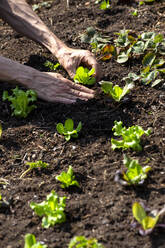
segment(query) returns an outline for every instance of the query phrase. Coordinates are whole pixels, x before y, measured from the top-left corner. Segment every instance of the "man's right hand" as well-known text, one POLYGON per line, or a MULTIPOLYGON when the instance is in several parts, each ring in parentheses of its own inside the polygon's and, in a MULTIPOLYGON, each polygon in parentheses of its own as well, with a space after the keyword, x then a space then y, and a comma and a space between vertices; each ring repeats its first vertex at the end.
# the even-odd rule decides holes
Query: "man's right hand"
POLYGON ((92 99, 94 96, 94 91, 83 86, 78 84, 76 84, 69 80, 63 77, 61 74, 48 72, 40 72, 38 71, 37 75, 35 74, 31 83, 25 84, 27 87, 32 89, 36 91, 39 98, 51 102, 59 102, 67 104, 71 104, 76 102, 77 99, 84 100, 92 99))

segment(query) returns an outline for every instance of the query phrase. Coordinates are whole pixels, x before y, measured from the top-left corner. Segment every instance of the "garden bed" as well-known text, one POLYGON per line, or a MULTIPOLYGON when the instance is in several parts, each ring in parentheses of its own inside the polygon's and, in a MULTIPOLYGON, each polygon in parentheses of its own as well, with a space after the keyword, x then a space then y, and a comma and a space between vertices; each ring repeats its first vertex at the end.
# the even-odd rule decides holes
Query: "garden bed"
MULTIPOLYGON (((44 242, 50 248, 67 248, 71 238, 80 235, 88 237, 94 237, 107 248, 136 248, 140 247, 147 248, 165 248, 165 230, 157 227, 152 234, 144 237, 140 236, 137 229, 132 229, 131 224, 134 219, 132 215, 132 204, 136 201, 142 201, 152 209, 161 209, 165 202, 165 121, 165 83, 163 82, 154 88, 137 83, 126 101, 119 104, 107 99, 100 91, 100 87, 97 83, 93 88, 98 93, 96 98, 87 102, 78 102, 74 105, 53 104, 38 100, 36 109, 25 119, 18 119, 11 116, 11 111, 8 103, 1 100, 0 108, 3 133, 0 142, 0 181, 6 180, 7 184, 0 184, 0 191, 3 198, 10 202, 10 208, 0 208, 0 248, 20 248, 24 246, 24 237, 26 233, 34 233, 37 239, 44 242), (122 121, 125 126, 139 125, 146 129, 152 127, 152 134, 142 139, 143 150, 139 152, 127 151, 128 155, 137 159, 143 165, 148 165, 153 168, 143 186, 123 187, 114 182, 115 172, 123 166, 123 152, 119 150, 112 151, 111 147, 112 129, 115 120, 122 121), (41 218, 35 215, 29 205, 31 201, 42 202, 51 191, 55 190, 60 196, 66 196, 66 222, 47 229, 41 228, 41 218), (63 122, 68 118, 72 118, 77 125, 80 120, 82 124, 82 130, 78 139, 67 142, 56 132, 56 123, 63 122), (55 176, 68 169, 70 164, 73 168, 77 179, 80 184, 80 189, 74 188, 67 190, 61 189, 60 184, 56 181, 55 176), (21 173, 26 170, 26 161, 35 161, 41 160, 50 164, 48 168, 41 171, 32 171, 20 180, 21 173)), ((165 34, 165 5, 163 1, 138 7, 137 1, 119 1, 106 11, 100 10, 98 5, 91 1, 80 0, 70 1, 70 6, 67 10, 65 1, 55 0, 49 9, 42 7, 38 14, 53 32, 68 45, 75 48, 90 49, 90 45, 81 43, 79 35, 85 31, 87 27, 92 26, 98 31, 114 39, 114 33, 124 29, 128 29, 138 34, 149 31, 165 34), (137 8, 139 9, 137 18, 130 13, 137 8)), ((0 39, 1 55, 41 70, 46 70, 43 64, 47 60, 57 63, 56 59, 43 47, 19 35, 6 24, 0 20, 0 39)), ((113 58, 105 62, 99 60, 103 73, 103 78, 121 86, 123 77, 127 76, 129 72, 138 72, 140 61, 133 59, 121 65, 113 58)), ((0 92, 2 97, 3 90, 8 90, 12 87, 7 84, 1 84, 0 92)), ((68 77, 64 69, 58 69, 63 76, 68 77)))

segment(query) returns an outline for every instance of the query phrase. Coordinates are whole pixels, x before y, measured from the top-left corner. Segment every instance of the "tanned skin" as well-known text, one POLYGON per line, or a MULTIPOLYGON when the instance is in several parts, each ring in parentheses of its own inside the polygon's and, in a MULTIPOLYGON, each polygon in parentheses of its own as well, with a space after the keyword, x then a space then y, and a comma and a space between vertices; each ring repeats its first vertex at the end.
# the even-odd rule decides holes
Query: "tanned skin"
MULTIPOLYGON (((47 48, 58 60, 61 65, 63 66, 72 79, 74 76, 77 68, 81 63, 86 64, 87 67, 91 67, 95 69, 95 77, 98 82, 100 75, 100 69, 93 54, 89 51, 70 48, 65 44, 53 33, 49 29, 42 21, 32 9, 25 0, 0 0, 0 17, 4 20, 18 32, 40 44, 47 48)), ((17 83, 31 89, 35 90, 40 98, 50 102, 59 102, 68 104, 71 103, 75 103, 77 99, 86 100, 90 99, 94 97, 94 91, 83 86, 76 84, 65 78, 61 74, 55 73, 41 72, 30 67, 0 56, 0 80, 13 83, 17 83)))

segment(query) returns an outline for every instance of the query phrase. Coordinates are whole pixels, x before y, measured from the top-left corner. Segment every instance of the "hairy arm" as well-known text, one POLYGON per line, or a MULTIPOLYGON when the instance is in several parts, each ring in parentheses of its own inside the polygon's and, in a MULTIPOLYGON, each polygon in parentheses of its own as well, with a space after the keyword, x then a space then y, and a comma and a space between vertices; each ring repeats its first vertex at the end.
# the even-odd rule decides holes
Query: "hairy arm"
POLYGON ((71 103, 75 103, 77 99, 86 100, 93 98, 94 94, 93 90, 87 88, 81 85, 76 84, 67 79, 63 78, 63 76, 57 73, 41 72, 28 66, 23 65, 9 59, 0 56, 0 80, 4 81, 8 81, 10 83, 18 83, 28 88, 35 90, 40 98, 50 102, 54 102, 71 103))
MULTIPOLYGON (((60 63, 67 71, 72 78, 75 73, 76 69, 80 63, 84 63, 95 68, 96 76, 99 76, 99 67, 93 55, 89 51, 73 49, 68 47, 59 39, 52 33, 26 2, 25 0, 0 0, 0 17, 1 17, 18 32, 39 43, 46 47, 49 50, 56 56, 60 63)), ((52 102, 74 103, 77 98, 82 100, 86 100, 90 99, 94 97, 94 92, 91 90, 80 85, 74 83, 67 79, 63 78, 61 74, 55 73, 51 73, 41 72, 36 70, 32 68, 18 63, 11 60, 0 57, 0 80, 11 82, 16 82, 21 84, 28 88, 36 90, 39 97, 45 100, 52 102)))
POLYGON ((77 68, 81 63, 85 64, 89 67, 93 67, 95 70, 95 75, 97 80, 99 80, 101 74, 99 66, 93 54, 86 50, 76 49, 70 48, 65 45, 54 33, 52 33, 26 2, 25 0, 0 0, 0 16, 10 24, 16 31, 41 44, 47 48, 58 60, 60 63, 66 70, 72 79, 74 76, 77 68))
POLYGON ((0 0, 0 17, 1 17, 18 32, 35 41, 43 45, 44 46, 54 54, 58 59, 58 53, 61 48, 65 48, 66 46, 62 41, 55 36, 48 28, 31 8, 27 3, 25 0, 0 0))

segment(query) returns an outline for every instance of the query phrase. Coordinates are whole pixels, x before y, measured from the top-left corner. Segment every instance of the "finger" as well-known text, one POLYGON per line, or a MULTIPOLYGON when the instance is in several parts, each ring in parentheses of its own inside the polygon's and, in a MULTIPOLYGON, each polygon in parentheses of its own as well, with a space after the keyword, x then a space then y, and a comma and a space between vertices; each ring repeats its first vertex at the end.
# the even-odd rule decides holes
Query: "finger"
POLYGON ((67 104, 71 104, 76 103, 76 102, 79 98, 79 100, 87 101, 89 99, 85 97, 85 99, 83 96, 79 96, 68 94, 65 95, 61 96, 57 96, 53 99, 49 100, 52 102, 58 102, 67 104))
POLYGON ((55 97, 55 99, 52 99, 51 102, 57 103, 55 102, 67 104, 72 104, 76 103, 77 98, 75 99, 70 99, 63 97, 55 97))
POLYGON ((71 87, 73 89, 77 90, 81 92, 92 94, 94 94, 94 90, 88 88, 84 86, 77 83, 73 83, 71 87))
POLYGON ((70 78, 72 78, 73 79, 76 73, 76 69, 72 67, 73 68, 66 68, 68 75, 69 73, 70 78))
POLYGON ((89 55, 89 56, 84 57, 83 62, 89 67, 91 67, 95 69, 95 71, 94 75, 96 79, 97 83, 101 78, 101 71, 100 66, 96 61, 95 57, 93 55, 89 55))
POLYGON ((58 94, 58 97, 62 97, 67 98, 71 100, 73 100, 77 99, 77 98, 82 100, 86 100, 94 98, 94 93, 91 94, 91 93, 82 92, 78 90, 72 89, 67 90, 69 91, 63 92, 60 94, 58 94))
POLYGON ((94 94, 94 90, 88 88, 84 86, 77 83, 73 83, 73 82, 67 79, 63 79, 64 86, 61 87, 63 87, 67 85, 68 89, 67 87, 67 90, 72 89, 78 90, 78 91, 87 93, 92 94, 94 94))
POLYGON ((78 98, 82 100, 86 100, 94 98, 94 93, 89 93, 83 92, 73 89, 71 89, 70 92, 71 94, 78 98))

